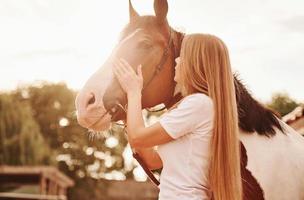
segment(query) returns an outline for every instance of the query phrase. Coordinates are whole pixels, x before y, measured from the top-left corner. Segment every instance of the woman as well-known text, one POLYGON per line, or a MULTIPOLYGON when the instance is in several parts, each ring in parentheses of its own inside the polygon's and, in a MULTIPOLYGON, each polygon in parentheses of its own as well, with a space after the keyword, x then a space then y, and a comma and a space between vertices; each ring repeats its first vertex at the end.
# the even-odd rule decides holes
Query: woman
POLYGON ((159 200, 191 200, 204 199, 225 200, 242 200, 242 191, 240 169, 240 158, 238 134, 238 125, 235 92, 229 58, 228 51, 224 43, 215 36, 203 34, 186 35, 182 44, 180 57, 176 59, 175 75, 174 79, 178 84, 184 97, 175 108, 164 114, 157 123, 149 127, 145 127, 141 111, 141 92, 143 85, 141 66, 137 67, 137 74, 126 61, 122 60, 116 62, 113 70, 128 98, 127 125, 128 141, 148 164, 151 169, 163 168, 160 181, 160 187, 159 200), (158 145, 157 151, 151 148, 158 145))

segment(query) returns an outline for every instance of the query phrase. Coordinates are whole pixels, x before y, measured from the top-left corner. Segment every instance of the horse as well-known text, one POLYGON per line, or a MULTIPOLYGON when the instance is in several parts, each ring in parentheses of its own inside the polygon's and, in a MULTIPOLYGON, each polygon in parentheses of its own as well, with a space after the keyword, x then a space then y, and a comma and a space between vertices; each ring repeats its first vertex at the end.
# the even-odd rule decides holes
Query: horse
MULTIPOLYGON (((83 127, 97 131, 108 130, 112 122, 126 119, 125 108, 127 101, 126 96, 112 72, 114 58, 125 58, 134 68, 141 63, 143 67, 144 87, 142 93, 142 109, 149 108, 162 103, 168 109, 182 98, 174 79, 174 72, 175 60, 179 55, 184 34, 173 29, 169 24, 167 19, 168 7, 168 0, 154 0, 154 6, 155 16, 140 16, 133 7, 131 1, 129 0, 129 22, 122 31, 119 42, 101 68, 91 76, 77 96, 75 101, 77 112, 78 123, 83 127)), ((234 79, 238 111, 241 149, 241 169, 243 188, 243 200, 284 200, 288 199, 299 200, 304 200, 304 138, 278 118, 275 114, 253 98, 239 78, 235 75, 234 79)), ((147 167, 143 166, 148 174, 147 167)))

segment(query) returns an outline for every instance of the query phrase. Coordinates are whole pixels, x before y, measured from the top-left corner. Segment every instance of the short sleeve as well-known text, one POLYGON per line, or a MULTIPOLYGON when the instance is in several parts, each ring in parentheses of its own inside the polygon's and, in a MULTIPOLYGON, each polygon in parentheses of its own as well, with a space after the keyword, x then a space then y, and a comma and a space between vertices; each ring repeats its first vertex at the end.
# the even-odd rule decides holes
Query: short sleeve
POLYGON ((187 134, 193 132, 197 128, 205 123, 210 122, 210 120, 213 120, 213 104, 211 98, 204 94, 200 93, 196 93, 188 96, 184 98, 180 104, 174 109, 162 115, 159 121, 161 125, 172 138, 176 139, 187 134))

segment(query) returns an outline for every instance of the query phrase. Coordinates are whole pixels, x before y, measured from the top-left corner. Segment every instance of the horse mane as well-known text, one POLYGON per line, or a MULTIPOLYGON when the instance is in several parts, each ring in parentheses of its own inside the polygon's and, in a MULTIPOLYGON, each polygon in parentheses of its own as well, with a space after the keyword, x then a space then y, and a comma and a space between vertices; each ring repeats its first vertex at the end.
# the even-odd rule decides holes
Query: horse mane
POLYGON ((242 83, 238 76, 238 74, 234 74, 234 80, 236 95, 238 113, 239 123, 239 128, 247 132, 251 133, 256 132, 260 135, 264 135, 268 137, 275 136, 276 132, 274 128, 275 127, 282 131, 284 134, 284 131, 278 118, 274 112, 261 104, 256 100, 252 96, 246 88, 242 83))

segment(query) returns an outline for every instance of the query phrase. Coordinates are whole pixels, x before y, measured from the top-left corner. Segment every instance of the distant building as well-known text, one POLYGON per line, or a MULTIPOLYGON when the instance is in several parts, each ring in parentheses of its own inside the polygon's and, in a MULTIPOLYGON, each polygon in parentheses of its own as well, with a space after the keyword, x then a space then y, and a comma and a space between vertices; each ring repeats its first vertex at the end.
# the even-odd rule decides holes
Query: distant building
POLYGON ((0 199, 11 200, 20 199, 29 199, 33 200, 37 199, 52 200, 67 200, 67 188, 74 186, 74 181, 69 178, 62 173, 55 167, 41 166, 8 166, 2 165, 0 168, 0 199))
POLYGON ((298 132, 302 135, 304 136, 304 106, 300 106, 296 108, 291 112, 283 117, 282 120, 289 125, 298 132))

